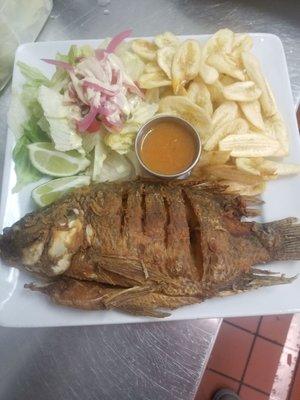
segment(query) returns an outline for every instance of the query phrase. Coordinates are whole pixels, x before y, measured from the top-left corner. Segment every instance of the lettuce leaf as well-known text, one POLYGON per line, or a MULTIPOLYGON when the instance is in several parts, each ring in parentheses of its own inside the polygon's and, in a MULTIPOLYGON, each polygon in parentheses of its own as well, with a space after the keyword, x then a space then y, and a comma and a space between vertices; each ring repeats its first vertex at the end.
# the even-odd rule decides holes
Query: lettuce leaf
POLYGON ((131 179, 135 173, 133 166, 129 160, 125 157, 115 152, 111 152, 106 158, 103 163, 101 171, 98 182, 126 181, 131 179))
POLYGON ((45 117, 49 124, 49 133, 55 145, 55 149, 61 151, 65 151, 82 148, 82 137, 76 132, 75 124, 72 120, 80 117, 80 109, 76 106, 66 105, 62 94, 51 88, 42 85, 39 89, 38 94, 38 100, 42 108, 45 117))
MULTIPOLYGON (((34 116, 36 119, 40 119, 44 115, 41 107, 37 100, 38 89, 42 85, 47 86, 51 85, 49 79, 40 71, 36 68, 19 61, 17 64, 22 74, 26 79, 26 82, 23 86, 22 91, 20 96, 20 100, 30 116, 34 116)), ((12 107, 16 106, 12 102, 12 107)), ((17 134, 16 132, 13 133, 17 134)))
POLYGON ((37 181, 37 180, 41 179, 42 175, 40 172, 33 167, 30 161, 27 146, 28 144, 32 143, 27 137, 23 135, 18 140, 14 148, 13 153, 13 159, 15 163, 15 170, 17 178, 17 182, 13 189, 13 193, 19 192, 22 188, 31 182, 37 181))
POLYGON ((23 136, 27 137, 30 141, 31 142, 51 142, 51 140, 47 133, 43 130, 41 128, 36 120, 32 117, 23 125, 23 136))
POLYGON ((110 133, 105 136, 105 144, 115 151, 121 155, 125 154, 130 150, 132 149, 137 130, 133 131, 135 132, 121 133, 110 133))
POLYGON ((13 187, 13 192, 18 192, 25 186, 31 182, 41 179, 42 175, 38 170, 33 167, 30 161, 29 156, 29 152, 27 146, 32 143, 37 142, 44 141, 49 141, 49 137, 39 126, 36 119, 32 117, 28 122, 24 124, 23 129, 23 134, 17 141, 12 154, 15 165, 15 170, 17 178, 17 182, 14 188, 13 187))
POLYGON ((10 129, 14 134, 16 139, 23 135, 23 124, 27 121, 28 117, 28 111, 27 109, 21 100, 21 98, 20 94, 13 90, 12 93, 9 110, 8 111, 7 122, 10 129))
POLYGON ((20 71, 25 78, 33 85, 38 86, 42 84, 47 86, 50 82, 49 80, 38 68, 32 67, 20 61, 19 60, 17 64, 18 66, 20 71))
POLYGON ((66 54, 57 53, 56 58, 57 60, 67 62, 73 65, 75 65, 81 57, 87 57, 92 56, 94 55, 94 51, 92 47, 88 45, 79 46, 75 45, 71 45, 68 54, 64 55, 66 54))
POLYGON ((92 180, 97 182, 101 182, 102 174, 103 164, 107 157, 108 151, 106 150, 108 150, 106 146, 103 141, 102 137, 98 134, 95 137, 96 140, 94 150, 93 170, 92 171, 92 180))
POLYGON ((65 87, 70 79, 65 71, 57 69, 50 81, 39 69, 30 66, 22 62, 18 62, 17 64, 21 72, 26 79, 21 92, 20 99, 28 114, 29 115, 34 117, 38 120, 42 120, 44 115, 43 110, 38 100, 39 88, 42 86, 52 88, 58 92, 65 87))

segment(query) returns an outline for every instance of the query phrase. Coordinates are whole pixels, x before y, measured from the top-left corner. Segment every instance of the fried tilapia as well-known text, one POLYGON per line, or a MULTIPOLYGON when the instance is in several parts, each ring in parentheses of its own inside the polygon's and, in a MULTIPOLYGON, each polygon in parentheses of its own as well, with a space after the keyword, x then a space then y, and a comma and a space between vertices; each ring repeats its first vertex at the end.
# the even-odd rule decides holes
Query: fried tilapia
POLYGON ((100 184, 76 190, 64 198, 45 208, 27 215, 9 228, 5 228, 0 238, 0 256, 8 265, 20 267, 51 279, 46 285, 28 284, 27 288, 45 293, 57 304, 90 310, 95 309, 117 309, 132 313, 160 317, 167 315, 163 310, 199 302, 214 296, 221 296, 264 286, 287 283, 294 279, 272 274, 265 270, 255 269, 251 266, 275 260, 300 259, 300 227, 293 218, 267 223, 241 221, 242 217, 257 216, 259 199, 224 193, 223 188, 210 184, 184 181, 170 182, 136 182, 120 184, 100 184))

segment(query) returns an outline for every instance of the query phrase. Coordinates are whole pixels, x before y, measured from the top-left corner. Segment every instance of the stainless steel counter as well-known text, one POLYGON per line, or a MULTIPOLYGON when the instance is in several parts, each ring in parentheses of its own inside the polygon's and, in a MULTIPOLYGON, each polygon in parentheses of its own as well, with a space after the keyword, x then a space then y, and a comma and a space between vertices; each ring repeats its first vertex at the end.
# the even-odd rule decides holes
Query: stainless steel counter
MULTIPOLYGON (((193 399, 217 332, 220 320, 201 320, 116 326, 40 329, 10 329, 0 328, 0 400, 60 400, 153 399, 158 400, 193 399)), ((300 96, 300 55, 299 2, 274 0, 235 0, 215 1, 183 0, 84 0, 54 0, 54 7, 50 18, 39 38, 39 41, 102 37, 109 36, 128 27, 133 27, 135 35, 152 35, 165 30, 171 30, 178 34, 201 33, 212 33, 221 27, 226 26, 236 31, 271 32, 280 36, 285 47, 295 100, 300 96)), ((6 119, 10 87, 0 96, 0 166, 3 162, 6 130, 6 119)))

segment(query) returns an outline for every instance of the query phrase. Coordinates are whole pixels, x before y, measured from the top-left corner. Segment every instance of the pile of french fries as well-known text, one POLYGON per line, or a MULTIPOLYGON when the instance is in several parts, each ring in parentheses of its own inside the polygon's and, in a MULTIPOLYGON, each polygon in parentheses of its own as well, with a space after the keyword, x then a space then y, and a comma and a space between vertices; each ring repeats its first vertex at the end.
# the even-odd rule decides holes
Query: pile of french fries
POLYGON ((274 160, 288 155, 289 149, 288 134, 270 88, 262 72, 259 62, 251 51, 253 45, 252 38, 247 34, 237 34, 228 29, 222 29, 217 32, 202 46, 197 40, 186 40, 181 43, 176 36, 169 32, 156 36, 152 42, 144 39, 132 40, 131 49, 145 64, 138 79, 139 86, 145 90, 146 101, 159 103, 159 112, 176 115, 185 119, 197 128, 202 140, 203 151, 200 161, 193 171, 193 176, 220 182, 228 187, 228 190, 247 195, 255 195, 263 192, 266 182, 279 176, 300 173, 300 165, 284 164, 274 160))

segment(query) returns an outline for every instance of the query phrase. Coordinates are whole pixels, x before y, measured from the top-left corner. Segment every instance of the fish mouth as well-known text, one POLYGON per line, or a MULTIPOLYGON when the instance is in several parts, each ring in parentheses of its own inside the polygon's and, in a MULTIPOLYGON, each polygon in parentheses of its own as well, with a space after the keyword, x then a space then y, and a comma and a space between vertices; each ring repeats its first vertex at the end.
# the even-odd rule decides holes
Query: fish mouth
POLYGON ((15 242, 12 238, 10 238, 9 232, 3 232, 0 236, 0 258, 6 262, 10 264, 14 264, 20 259, 20 255, 19 248, 15 242))

